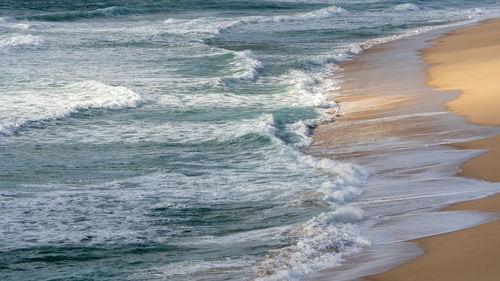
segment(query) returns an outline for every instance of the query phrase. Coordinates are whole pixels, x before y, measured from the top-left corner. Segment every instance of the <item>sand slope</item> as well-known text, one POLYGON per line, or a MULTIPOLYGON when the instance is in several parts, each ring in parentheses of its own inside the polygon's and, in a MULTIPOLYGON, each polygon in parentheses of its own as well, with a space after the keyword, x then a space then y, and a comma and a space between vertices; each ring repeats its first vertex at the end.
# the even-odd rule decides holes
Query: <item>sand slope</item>
MULTIPOLYGON (((430 79, 429 84, 435 86, 437 90, 461 90, 462 94, 456 99, 445 104, 447 108, 467 117, 468 122, 484 125, 500 125, 500 19, 487 20, 480 25, 455 30, 448 35, 438 39, 439 44, 423 50, 423 60, 434 65, 427 68, 430 79)), ((450 233, 428 237, 416 240, 425 251, 424 255, 420 256, 409 262, 386 272, 365 277, 366 279, 394 281, 429 280, 500 280, 500 219, 485 224, 450 233)), ((463 164, 461 175, 489 181, 500 181, 500 135, 453 145, 466 149, 488 149, 486 153, 463 164)), ((500 195, 496 194, 487 198, 458 203, 444 209, 448 211, 459 210, 477 210, 495 212, 500 212, 500 195)))

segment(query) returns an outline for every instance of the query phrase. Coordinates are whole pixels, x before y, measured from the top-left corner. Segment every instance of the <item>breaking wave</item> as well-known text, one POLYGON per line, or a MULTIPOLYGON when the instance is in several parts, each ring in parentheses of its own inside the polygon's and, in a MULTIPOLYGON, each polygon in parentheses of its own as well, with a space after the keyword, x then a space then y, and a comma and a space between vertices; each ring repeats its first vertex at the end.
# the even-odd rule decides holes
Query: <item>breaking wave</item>
POLYGON ((417 4, 409 3, 405 3, 403 4, 399 4, 390 8, 390 10, 395 11, 416 11, 420 10, 419 6, 415 5, 417 4))
POLYGON ((94 109, 105 109, 116 110, 128 108, 134 108, 140 105, 144 102, 140 95, 127 88, 119 86, 111 86, 95 81, 85 81, 71 84, 53 89, 49 89, 43 93, 35 92, 19 94, 14 98, 6 99, 4 104, 6 113, 5 116, 12 116, 8 119, 0 122, 0 134, 6 136, 13 135, 21 128, 38 121, 47 121, 64 118, 81 110, 94 109))
POLYGON ((235 52, 236 60, 232 64, 235 69, 235 74, 230 77, 226 77, 220 78, 221 82, 228 83, 233 83, 241 81, 247 81, 254 80, 258 74, 257 70, 263 67, 263 65, 250 50, 239 52, 235 52))
POLYGON ((294 22, 295 21, 309 21, 322 20, 348 13, 345 9, 335 6, 331 6, 329 7, 309 12, 289 15, 263 16, 252 16, 235 19, 208 17, 200 18, 188 21, 186 20, 178 20, 170 18, 163 22, 173 28, 168 32, 177 33, 185 33, 196 32, 214 35, 218 34, 229 29, 244 25, 267 23, 294 22))
POLYGON ((42 37, 38 36, 30 35, 16 35, 12 36, 1 36, 0 39, 0 47, 34 47, 42 45, 45 41, 42 37))

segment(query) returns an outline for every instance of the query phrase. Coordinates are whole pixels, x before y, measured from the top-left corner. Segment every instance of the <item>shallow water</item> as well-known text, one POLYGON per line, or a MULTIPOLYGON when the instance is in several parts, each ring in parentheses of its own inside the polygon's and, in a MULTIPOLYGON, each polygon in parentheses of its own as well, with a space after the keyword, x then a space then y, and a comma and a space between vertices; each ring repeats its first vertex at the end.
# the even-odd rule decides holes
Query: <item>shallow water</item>
POLYGON ((351 203, 370 179, 366 167, 306 155, 300 150, 311 144, 310 132, 312 123, 330 118, 325 110, 338 106, 328 96, 338 81, 323 78, 337 71, 333 64, 378 43, 416 34, 444 26, 476 21, 496 14, 499 7, 494 1, 464 1, 452 5, 444 1, 423 2, 374 1, 130 1, 125 4, 109 1, 3 1, 0 5, 0 179, 0 279, 5 280, 239 280, 261 275, 262 279, 292 279, 340 263, 345 256, 370 244, 370 238, 360 235, 357 222, 363 218, 362 208, 351 203))

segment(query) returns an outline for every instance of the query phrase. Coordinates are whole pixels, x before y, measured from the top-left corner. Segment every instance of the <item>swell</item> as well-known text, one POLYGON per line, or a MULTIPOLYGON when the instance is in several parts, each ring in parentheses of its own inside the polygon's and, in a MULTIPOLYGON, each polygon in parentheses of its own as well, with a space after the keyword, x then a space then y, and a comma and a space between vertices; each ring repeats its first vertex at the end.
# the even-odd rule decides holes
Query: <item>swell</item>
POLYGON ((96 18, 105 17, 113 17, 129 15, 142 13, 142 11, 126 7, 118 6, 109 7, 87 11, 73 11, 54 13, 44 14, 40 15, 30 16, 26 18, 27 20, 44 21, 50 21, 54 22, 65 21, 72 21, 82 19, 96 18))

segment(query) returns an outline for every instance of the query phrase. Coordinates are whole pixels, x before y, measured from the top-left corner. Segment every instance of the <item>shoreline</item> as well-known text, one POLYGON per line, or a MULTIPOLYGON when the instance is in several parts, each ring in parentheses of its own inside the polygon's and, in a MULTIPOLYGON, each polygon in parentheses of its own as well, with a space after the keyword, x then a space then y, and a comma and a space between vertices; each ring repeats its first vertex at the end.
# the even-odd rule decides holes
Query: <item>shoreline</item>
MULTIPOLYGON (((470 124, 463 117, 452 114, 443 104, 455 99, 461 94, 459 89, 447 89, 436 92, 433 85, 429 85, 426 70, 429 66, 422 63, 420 50, 433 45, 435 40, 454 30, 471 27, 467 25, 432 32, 379 45, 341 64, 343 70, 341 75, 344 80, 339 91, 335 92, 334 100, 340 103, 341 117, 329 124, 320 124, 313 134, 314 142, 309 151, 313 155, 351 161, 377 170, 375 178, 402 178, 410 176, 410 182, 418 178, 425 184, 439 188, 444 187, 442 193, 453 192, 448 186, 456 184, 460 187, 454 191, 465 195, 453 195, 440 198, 429 188, 430 194, 422 193, 421 198, 430 197, 420 206, 397 205, 398 196, 380 199, 376 188, 386 188, 376 182, 361 196, 359 205, 369 210, 367 221, 362 224, 362 230, 370 236, 373 226, 392 238, 381 244, 376 239, 373 246, 361 253, 348 257, 344 265, 307 276, 306 280, 373 280, 387 280, 372 274, 386 271, 414 259, 428 249, 416 244, 427 237, 446 235, 493 222, 498 216, 493 209, 482 212, 473 211, 469 208, 446 209, 446 206, 461 206, 459 202, 485 197, 499 191, 499 185, 492 185, 469 178, 457 177, 461 163, 470 161, 480 155, 484 155, 484 151, 474 150, 481 144, 474 143, 475 139, 489 137, 498 131, 496 127, 470 124), (398 167, 382 169, 376 164, 382 161, 399 161, 399 154, 420 155, 428 150, 448 154, 441 162, 438 156, 430 154, 436 164, 416 164, 410 169, 398 167), (411 222, 415 212, 434 221, 428 229, 411 234, 415 229, 411 222), (368 203, 375 198, 396 206, 403 206, 401 211, 380 212, 368 203), (422 178, 423 170, 434 165, 434 171, 438 165, 446 166, 446 170, 439 168, 440 176, 449 177, 440 181, 422 178), (466 214, 473 214, 461 224, 447 224, 447 218, 459 217, 466 214), (396 230, 408 234, 396 236, 393 230, 384 230, 384 224, 397 222, 396 230), (402 140, 400 145, 390 144, 391 139, 402 140), (415 145, 410 143, 412 138, 417 140, 415 145), (394 82, 394 77, 400 78, 394 82)), ((411 199, 402 198, 402 202, 413 205, 411 199)), ((406 280, 406 275, 395 278, 389 280, 406 280)))
MULTIPOLYGON (((436 87, 435 91, 457 89, 462 92, 457 98, 445 103, 448 109, 466 117, 468 122, 483 125, 500 125, 500 113, 495 105, 499 103, 500 97, 495 91, 500 90, 494 78, 497 73, 500 56, 500 43, 498 39, 500 18, 483 21, 478 25, 457 29, 435 40, 437 44, 422 51, 423 60, 430 65, 427 71, 430 80, 428 84, 436 87)), ((418 280, 493 280, 500 275, 498 263, 500 259, 500 241, 496 234, 500 232, 500 218, 487 223, 453 232, 413 240, 426 252, 409 262, 379 274, 366 276, 364 278, 375 281, 418 280)), ((465 142, 449 144, 462 149, 481 149, 486 151, 460 165, 461 171, 457 174, 460 176, 477 178, 485 181, 500 182, 500 134, 493 136, 465 142)), ((500 192, 484 198, 456 203, 442 209, 444 211, 468 210, 500 213, 500 192)))

